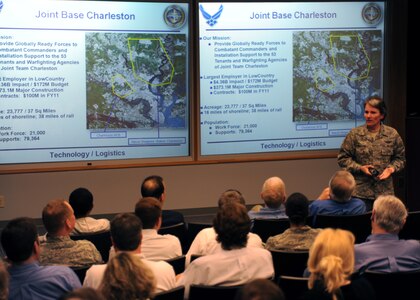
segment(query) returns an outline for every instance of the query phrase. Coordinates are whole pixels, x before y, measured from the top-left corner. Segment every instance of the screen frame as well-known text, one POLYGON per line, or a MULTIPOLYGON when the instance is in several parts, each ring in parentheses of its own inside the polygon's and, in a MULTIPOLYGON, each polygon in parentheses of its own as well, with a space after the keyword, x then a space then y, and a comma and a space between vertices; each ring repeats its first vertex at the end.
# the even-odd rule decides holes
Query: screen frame
MULTIPOLYGON (((121 1, 115 0, 95 0, 95 2, 101 2, 105 3, 109 2, 144 3, 151 3, 186 4, 188 7, 188 15, 185 26, 188 26, 188 37, 187 42, 188 58, 186 80, 187 87, 186 91, 188 99, 188 105, 186 117, 186 121, 188 125, 188 135, 189 143, 187 147, 189 153, 185 156, 145 157, 122 159, 106 159, 86 161, 71 161, 49 162, 34 162, 12 163, 0 164, 0 174, 30 173, 37 172, 49 172, 79 170, 95 170, 102 169, 125 168, 148 166, 188 164, 194 161, 194 150, 193 146, 195 142, 195 108, 193 103, 194 91, 193 84, 194 72, 192 54, 194 50, 193 42, 193 7, 192 0, 177 0, 176 2, 164 0, 149 0, 145 1, 133 0, 125 0, 121 1)), ((84 1, 82 0, 63 0, 73 2, 84 1)))
MULTIPOLYGON (((199 37, 200 35, 198 25, 199 3, 258 3, 258 1, 231 0, 225 1, 203 0, 197 0, 194 7, 195 11, 194 20, 196 22, 194 25, 195 32, 194 36, 196 49, 196 56, 195 60, 196 70, 196 87, 197 101, 196 106, 198 122, 196 130, 197 134, 196 140, 199 141, 196 148, 196 153, 197 161, 205 163, 215 163, 236 162, 257 161, 291 160, 300 159, 333 158, 337 156, 339 148, 320 150, 285 151, 253 153, 221 154, 202 155, 201 142, 200 113, 201 102, 200 93, 200 66, 199 37)), ((388 88, 390 80, 388 49, 391 42, 390 22, 391 23, 390 0, 373 1, 374 2, 382 2, 385 9, 385 13, 383 17, 384 28, 383 37, 384 41, 383 43, 384 47, 383 52, 382 95, 386 102, 388 102, 389 88, 388 88)), ((343 3, 354 2, 367 3, 370 1, 348 1, 342 0, 332 1, 328 0, 312 1, 296 1, 268 0, 263 3, 309 3, 313 2, 332 3, 343 3)))

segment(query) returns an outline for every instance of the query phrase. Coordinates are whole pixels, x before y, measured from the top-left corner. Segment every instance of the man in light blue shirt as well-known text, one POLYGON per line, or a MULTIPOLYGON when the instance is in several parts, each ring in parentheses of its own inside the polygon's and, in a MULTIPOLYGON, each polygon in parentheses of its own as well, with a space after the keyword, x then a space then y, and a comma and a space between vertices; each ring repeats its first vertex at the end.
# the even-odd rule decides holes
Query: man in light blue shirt
POLYGON ((260 194, 261 198, 264 202, 264 206, 258 205, 254 206, 248 213, 251 220, 256 219, 279 219, 288 218, 285 212, 285 207, 284 203, 286 199, 286 192, 285 185, 282 179, 278 177, 269 177, 264 183, 260 194))
POLYGON ((347 215, 362 214, 366 212, 366 205, 361 199, 353 198, 352 195, 356 185, 353 175, 347 171, 342 170, 335 173, 330 180, 329 187, 325 189, 318 198, 318 199, 312 202, 309 207, 310 215, 313 216, 313 224, 315 224, 316 216, 320 214, 329 215, 347 215))
POLYGON ((405 223, 408 213, 402 201, 396 197, 391 195, 384 195, 379 197, 374 201, 371 221, 372 233, 363 244, 355 244, 355 269, 360 271, 369 270, 383 272, 402 272, 407 271, 420 270, 420 243, 416 240, 400 240, 398 235, 405 223))
POLYGON ((81 287, 79 279, 73 270, 65 266, 40 266, 38 261, 40 252, 37 230, 35 223, 29 218, 17 218, 10 221, 2 231, 1 242, 8 259, 11 263, 8 271, 10 276, 9 285, 9 300, 23 300, 30 299, 35 300, 39 299, 48 300, 48 299, 55 300, 68 292, 81 287))

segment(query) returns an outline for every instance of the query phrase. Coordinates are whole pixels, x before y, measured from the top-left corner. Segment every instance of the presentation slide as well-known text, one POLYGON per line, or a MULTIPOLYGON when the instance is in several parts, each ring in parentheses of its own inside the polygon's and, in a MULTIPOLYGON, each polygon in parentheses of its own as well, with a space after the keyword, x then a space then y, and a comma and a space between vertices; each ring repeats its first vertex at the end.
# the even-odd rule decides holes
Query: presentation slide
POLYGON ((188 3, 158 2, 15 0, 1 0, 0 8, 0 164, 10 164, 56 162, 79 162, 92 164, 92 161, 189 156, 189 52, 188 3))
POLYGON ((230 2, 199 2, 198 6, 200 81, 200 152, 202 156, 213 155, 338 149, 350 129, 364 123, 364 99, 373 94, 383 95, 384 27, 385 2, 253 2, 234 3, 230 2))

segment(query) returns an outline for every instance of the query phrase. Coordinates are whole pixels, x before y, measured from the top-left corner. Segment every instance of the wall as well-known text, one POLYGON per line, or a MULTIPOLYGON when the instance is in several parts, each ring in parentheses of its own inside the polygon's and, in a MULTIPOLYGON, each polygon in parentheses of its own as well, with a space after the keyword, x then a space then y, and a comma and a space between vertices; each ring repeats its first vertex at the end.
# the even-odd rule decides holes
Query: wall
POLYGON ((134 204, 140 195, 139 186, 143 178, 149 175, 156 174, 161 175, 165 180, 167 188, 167 201, 164 208, 171 209, 182 209, 191 208, 214 207, 221 192, 229 188, 236 188, 243 193, 248 204, 259 203, 259 194, 262 183, 269 176, 280 176, 286 183, 287 193, 302 192, 310 198, 316 198, 323 188, 327 186, 330 175, 339 168, 334 157, 329 159, 315 159, 280 161, 256 162, 158 167, 100 170, 0 175, 0 195, 5 196, 6 204, 4 208, 0 208, 0 221, 8 220, 20 216, 28 216, 34 218, 40 218, 42 209, 49 200, 56 198, 68 198, 69 193, 76 187, 83 186, 91 190, 95 198, 95 205, 92 214, 106 214, 133 210, 134 204))

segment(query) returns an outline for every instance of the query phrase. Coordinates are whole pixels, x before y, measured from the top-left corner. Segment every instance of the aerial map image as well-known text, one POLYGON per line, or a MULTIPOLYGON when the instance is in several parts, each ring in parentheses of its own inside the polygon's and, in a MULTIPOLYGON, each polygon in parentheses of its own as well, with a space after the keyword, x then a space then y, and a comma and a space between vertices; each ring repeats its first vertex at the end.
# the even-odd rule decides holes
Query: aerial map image
POLYGON ((382 82, 381 73, 382 63, 382 34, 380 30, 367 30, 363 31, 301 31, 293 33, 293 118, 295 122, 340 120, 344 121, 363 119, 363 103, 367 96, 380 92, 382 82))
POLYGON ((87 129, 143 129, 166 128, 184 128, 186 124, 186 118, 188 105, 187 92, 187 43, 185 34, 156 34, 108 33, 86 33, 87 120, 87 129))

